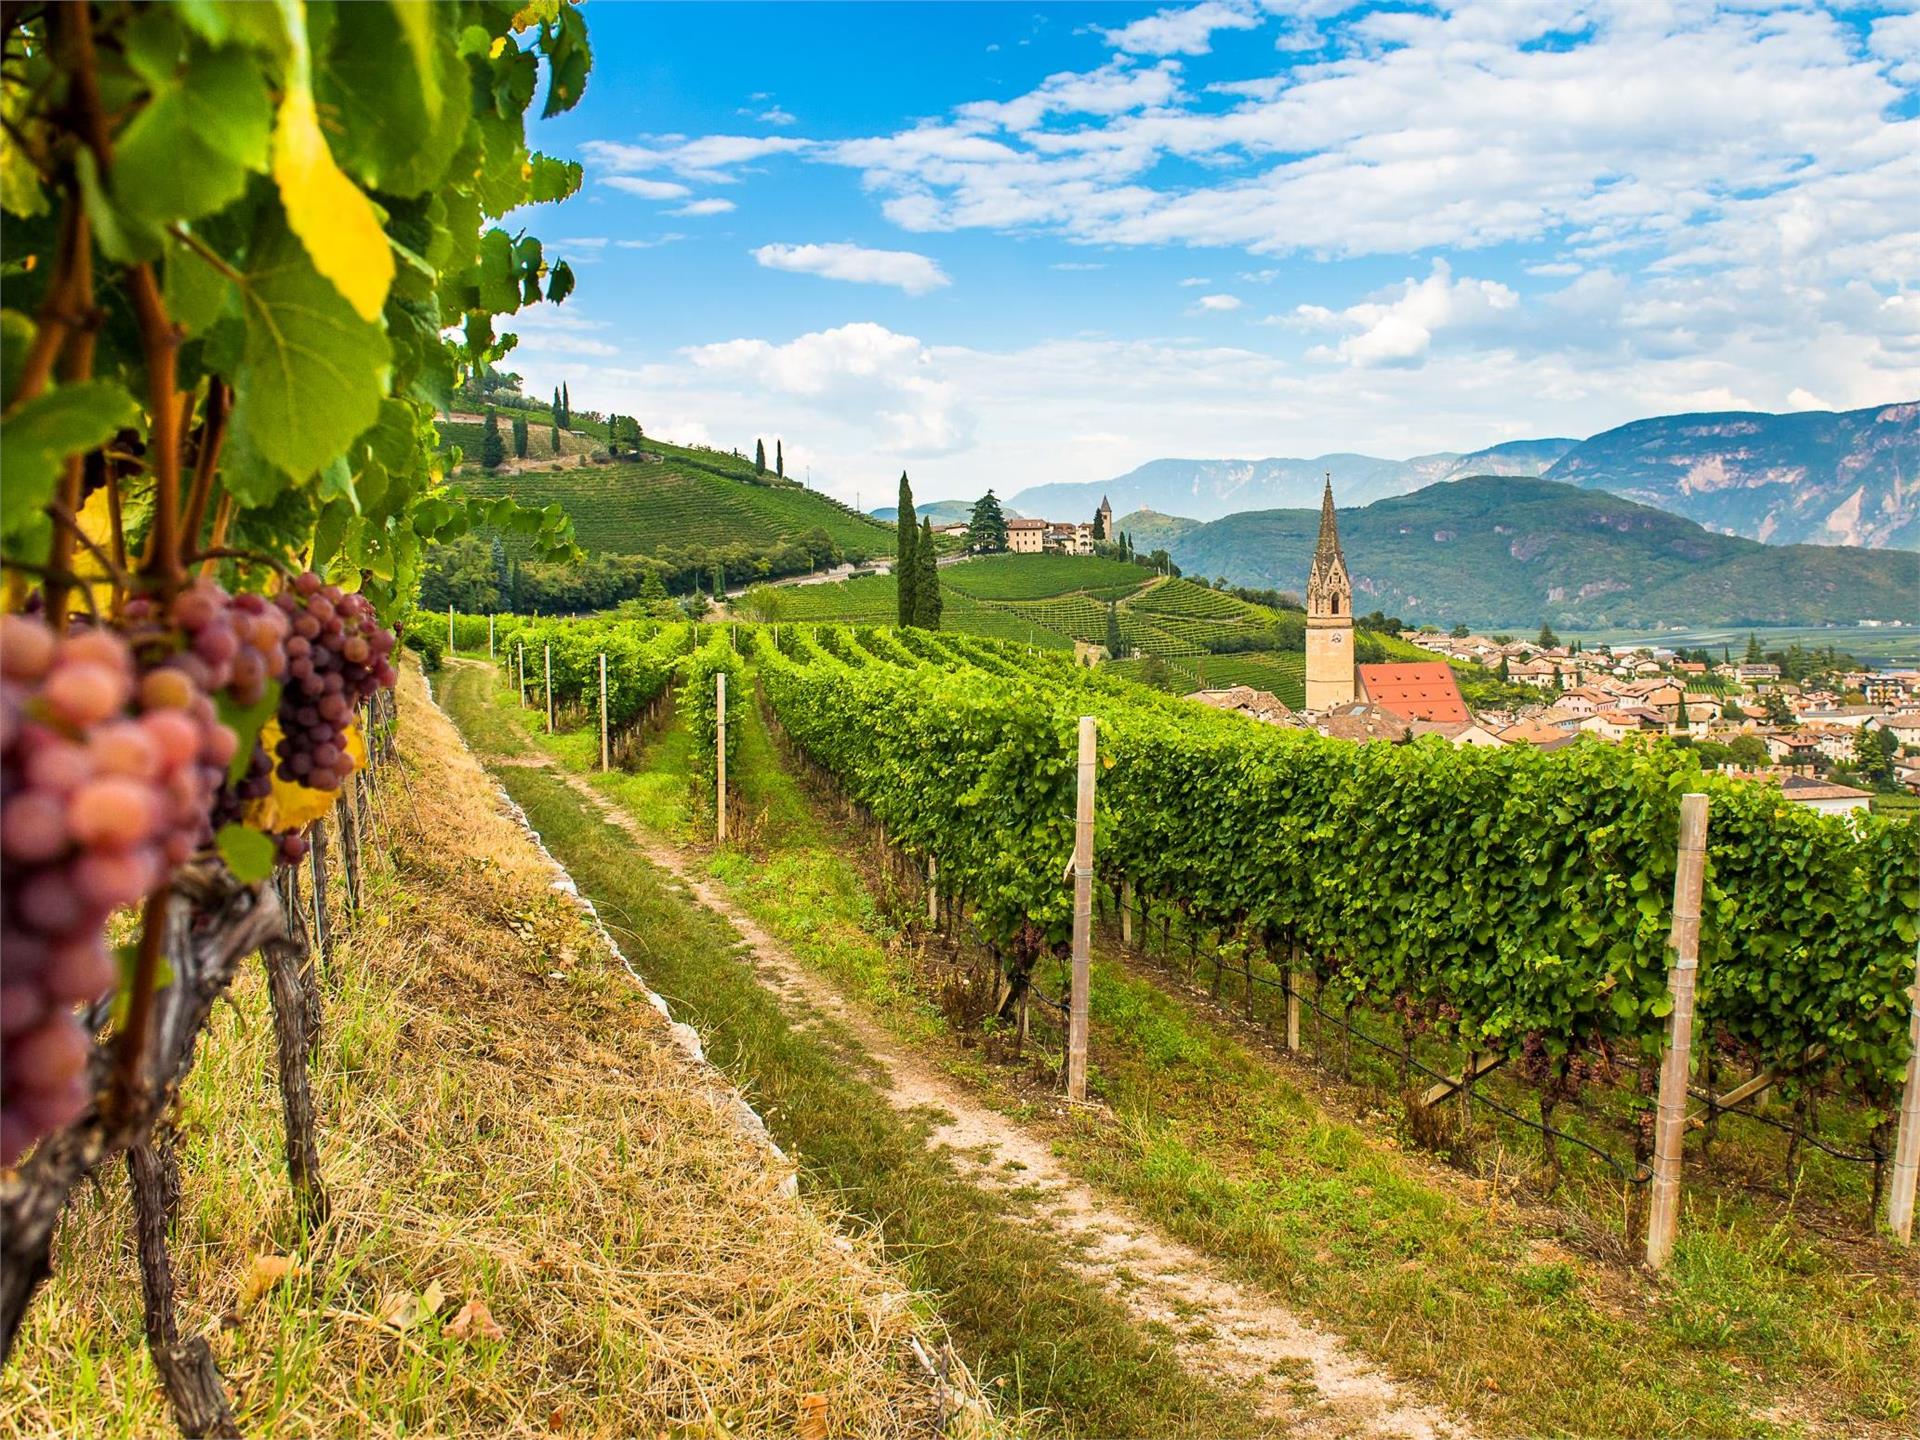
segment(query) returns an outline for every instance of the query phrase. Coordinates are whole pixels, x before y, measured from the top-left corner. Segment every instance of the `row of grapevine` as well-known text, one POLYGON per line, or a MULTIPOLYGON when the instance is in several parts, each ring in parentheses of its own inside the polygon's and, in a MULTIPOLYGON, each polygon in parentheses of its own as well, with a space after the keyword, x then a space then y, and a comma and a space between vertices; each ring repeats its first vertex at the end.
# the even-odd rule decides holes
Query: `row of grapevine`
POLYGON ((0 1112, 0 1361, 51 1261, 51 1236, 70 1194, 127 1156, 153 1357, 187 1433, 236 1433, 209 1347, 178 1337, 166 1245, 179 1197, 172 1105, 211 1012, 243 964, 260 955, 271 977, 290 1172, 304 1225, 320 1219, 306 1064, 324 1017, 292 899, 295 864, 335 812, 356 901, 361 771, 390 757, 366 726, 397 680, 396 633, 445 621, 413 613, 425 548, 485 525, 553 562, 576 555, 565 514, 447 490, 432 417, 464 377, 506 355, 495 319, 571 293, 573 273, 532 235, 489 223, 577 189, 581 167, 528 150, 525 117, 544 81, 546 115, 577 103, 591 60, 581 13, 559 0, 516 7, 462 0, 431 6, 252 6, 80 4, 9 8, 4 86, 7 268, 0 525, 6 615, 0 619, 0 1013, 7 1047, 0 1112), (109 932, 135 937, 116 957, 109 932))
POLYGON ((539 690, 545 683, 547 658, 551 655, 553 699, 558 707, 582 706, 597 710, 600 694, 600 655, 607 655, 608 724, 616 732, 636 723, 646 708, 668 691, 679 665, 697 639, 694 625, 625 620, 567 620, 500 617, 495 636, 496 654, 517 666, 524 654, 529 688, 539 690))
POLYGON ((1082 712, 1100 719, 1099 864, 1103 879, 1179 905, 1197 924, 1223 927, 1262 945, 1301 945, 1324 982, 1376 1004, 1396 1004, 1464 1047, 1484 1053, 1544 1052, 1560 1068, 1593 1046, 1648 1054, 1662 1035, 1679 795, 1706 791, 1713 811, 1702 945, 1701 1019, 1720 1043, 1760 1064, 1807 1067, 1878 1105, 1892 1097, 1907 1056, 1907 995, 1920 897, 1920 828, 1871 818, 1856 823, 1793 806, 1772 788, 1702 775, 1684 752, 1587 745, 1549 756, 1529 749, 1457 750, 1440 741, 1362 746, 1253 725, 1022 653, 1019 675, 937 665, 846 664, 832 630, 763 650, 760 683, 786 735, 914 852, 937 858, 942 881, 968 896, 986 938, 1018 957, 1065 943, 1070 912, 1061 874, 1070 844, 1072 731, 1082 712))
MULTIPOLYGON (((719 724, 717 676, 725 674, 729 708, 747 701, 744 662, 732 646, 729 626, 712 626, 705 642, 684 657, 677 669, 676 708, 696 743, 695 762, 701 774, 712 777, 717 766, 719 724)), ((733 766, 737 755, 740 726, 727 726, 725 750, 728 766, 733 766)))

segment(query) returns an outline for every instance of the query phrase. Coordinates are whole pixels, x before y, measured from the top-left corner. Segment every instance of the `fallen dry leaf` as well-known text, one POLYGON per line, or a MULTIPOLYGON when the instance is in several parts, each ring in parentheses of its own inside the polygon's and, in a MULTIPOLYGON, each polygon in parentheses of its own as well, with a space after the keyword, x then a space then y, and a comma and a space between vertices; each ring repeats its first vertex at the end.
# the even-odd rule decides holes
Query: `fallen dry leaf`
POLYGON ((827 1399, 823 1394, 810 1393, 801 1397, 799 1404, 800 1412, 797 1427, 797 1440, 829 1440, 826 1417, 827 1399))
POLYGON ((477 1299, 467 1301, 447 1327, 447 1333, 457 1338, 465 1339, 470 1336, 486 1340, 497 1341, 505 1339, 505 1331, 495 1320, 485 1302, 477 1299))
POLYGON ((240 1286, 237 1301, 237 1309, 244 1314, 260 1301, 267 1293, 297 1272, 298 1266, 292 1257, 276 1255, 260 1255, 255 1257, 240 1286))
POLYGON ((375 1317, 379 1323, 397 1332, 404 1332, 415 1328, 438 1312, 444 1302, 444 1293, 436 1280, 418 1294, 408 1291, 389 1291, 384 1296, 375 1317))

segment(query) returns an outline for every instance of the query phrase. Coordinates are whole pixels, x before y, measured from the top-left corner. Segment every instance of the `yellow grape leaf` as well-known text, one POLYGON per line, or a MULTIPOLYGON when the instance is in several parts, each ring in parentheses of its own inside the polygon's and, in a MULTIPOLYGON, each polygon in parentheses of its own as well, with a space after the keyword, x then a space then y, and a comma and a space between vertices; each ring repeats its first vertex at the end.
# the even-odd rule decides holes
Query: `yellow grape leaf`
POLYGON ((416 1327, 436 1314, 444 1303, 444 1292, 437 1281, 433 1281, 419 1294, 407 1291, 389 1291, 383 1297, 375 1318, 379 1324, 396 1332, 403 1333, 416 1327))
POLYGON ((320 127, 312 91, 303 0, 280 0, 280 10, 290 42, 285 86, 272 141, 271 168, 291 230, 299 237, 315 267, 369 323, 379 318, 396 269, 392 251, 372 202, 336 165, 320 127))
MULTIPOLYGON (((112 525, 108 486, 101 486, 88 497, 77 516, 80 531, 104 554, 112 555, 112 525)), ((74 574, 85 580, 98 612, 104 614, 110 610, 113 598, 113 585, 104 567, 87 546, 77 546, 71 564, 74 574)))
POLYGON ((277 1255, 258 1255, 254 1259, 240 1286, 236 1308, 243 1314, 252 1308, 269 1292, 298 1272, 297 1262, 290 1257, 277 1255))
MULTIPOLYGON (((276 769, 269 794, 250 802, 243 817, 249 826, 268 833, 304 828, 330 811, 340 796, 340 790, 318 790, 280 778, 276 769)), ((366 760, 366 747, 359 723, 356 719, 349 726, 344 738, 344 748, 351 762, 342 778, 362 768, 366 760)), ((269 718, 261 728, 259 742, 270 757, 284 734, 275 715, 269 718)))

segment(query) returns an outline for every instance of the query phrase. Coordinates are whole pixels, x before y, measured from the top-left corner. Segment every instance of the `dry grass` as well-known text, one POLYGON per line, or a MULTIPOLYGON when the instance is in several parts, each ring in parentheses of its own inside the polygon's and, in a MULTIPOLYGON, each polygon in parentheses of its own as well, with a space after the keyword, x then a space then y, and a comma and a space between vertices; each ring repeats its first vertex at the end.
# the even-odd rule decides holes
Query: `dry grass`
MULTIPOLYGON (((547 863, 496 804, 490 784, 410 673, 402 706, 407 785, 390 780, 379 803, 394 849, 370 888, 369 913, 336 956, 318 1070, 324 1167, 335 1216, 318 1235, 298 1236, 282 1171, 264 982, 250 970, 215 1023, 181 1106, 185 1189, 175 1242, 185 1324, 208 1334, 250 1435, 893 1435, 928 1431, 935 1398, 910 1348, 924 1317, 869 1238, 849 1239, 781 1190, 786 1171, 736 1126, 731 1092, 676 1051, 660 1018, 552 883, 547 863), (241 1294, 259 1257, 292 1256, 293 1274, 249 1307, 241 1294), (505 1333, 499 1341, 453 1334, 452 1318, 470 1300, 482 1300, 505 1333), (380 1318, 417 1296, 442 1300, 435 1313, 400 1331, 380 1318)), ((144 1348, 125 1187, 117 1171, 76 1202, 59 1235, 55 1276, 36 1303, 0 1389, 0 1435, 158 1435, 173 1427, 144 1348)))

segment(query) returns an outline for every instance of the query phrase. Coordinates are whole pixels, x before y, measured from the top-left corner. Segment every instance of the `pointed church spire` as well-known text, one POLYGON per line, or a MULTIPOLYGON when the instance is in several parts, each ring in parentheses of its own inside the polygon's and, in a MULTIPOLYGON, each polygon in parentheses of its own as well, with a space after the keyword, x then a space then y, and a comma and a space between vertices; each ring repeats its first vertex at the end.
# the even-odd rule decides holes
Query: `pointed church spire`
POLYGON ((1326 475, 1322 501, 1319 536, 1312 569, 1317 573, 1322 571, 1329 562, 1340 557, 1336 510, 1331 484, 1330 470, 1326 475))
POLYGON ((1308 610, 1311 615, 1336 616, 1351 614, 1351 585, 1339 541, 1336 510, 1329 471, 1323 493, 1319 535, 1308 579, 1308 610))

